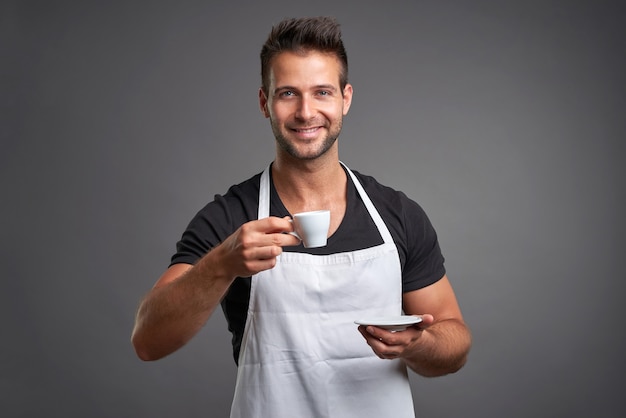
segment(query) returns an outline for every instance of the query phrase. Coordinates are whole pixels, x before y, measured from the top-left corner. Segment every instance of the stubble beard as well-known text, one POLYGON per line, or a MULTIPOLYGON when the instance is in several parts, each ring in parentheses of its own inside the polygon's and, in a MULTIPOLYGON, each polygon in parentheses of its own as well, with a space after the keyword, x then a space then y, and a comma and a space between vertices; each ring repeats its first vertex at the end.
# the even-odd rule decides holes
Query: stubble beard
POLYGON ((304 160, 313 160, 325 154, 333 145, 337 139, 342 129, 342 119, 340 118, 336 123, 334 129, 330 130, 319 146, 314 150, 301 151, 295 146, 293 142, 289 141, 283 133, 280 126, 273 120, 271 120, 271 124, 272 130, 278 145, 281 149, 294 158, 304 160))

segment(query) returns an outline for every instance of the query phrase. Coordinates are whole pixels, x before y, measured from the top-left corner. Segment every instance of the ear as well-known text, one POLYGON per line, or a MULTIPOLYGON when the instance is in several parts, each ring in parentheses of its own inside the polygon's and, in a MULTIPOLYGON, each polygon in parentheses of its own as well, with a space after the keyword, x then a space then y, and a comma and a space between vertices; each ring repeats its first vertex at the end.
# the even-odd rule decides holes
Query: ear
POLYGON ((264 116, 265 118, 269 118, 268 104, 268 100, 262 88, 260 88, 259 91, 259 104, 261 112, 264 116))
POLYGON ((351 105, 353 93, 353 88, 351 84, 346 84, 346 85, 343 92, 343 115, 345 116, 347 115, 351 105))

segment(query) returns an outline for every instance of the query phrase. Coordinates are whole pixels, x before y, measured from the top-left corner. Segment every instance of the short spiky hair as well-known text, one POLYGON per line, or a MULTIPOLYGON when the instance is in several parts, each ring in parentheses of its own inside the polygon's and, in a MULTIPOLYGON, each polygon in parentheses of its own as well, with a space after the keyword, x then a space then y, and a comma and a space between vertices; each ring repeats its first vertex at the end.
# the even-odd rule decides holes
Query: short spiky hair
POLYGON ((341 38, 340 24, 332 17, 309 17, 305 18, 294 18, 286 19, 274 26, 262 48, 260 56, 261 60, 261 66, 262 88, 267 96, 269 85, 269 72, 271 60, 280 53, 287 51, 299 53, 304 53, 308 51, 317 51, 335 54, 341 63, 340 86, 342 91, 347 83, 348 75, 348 65, 347 54, 341 38))

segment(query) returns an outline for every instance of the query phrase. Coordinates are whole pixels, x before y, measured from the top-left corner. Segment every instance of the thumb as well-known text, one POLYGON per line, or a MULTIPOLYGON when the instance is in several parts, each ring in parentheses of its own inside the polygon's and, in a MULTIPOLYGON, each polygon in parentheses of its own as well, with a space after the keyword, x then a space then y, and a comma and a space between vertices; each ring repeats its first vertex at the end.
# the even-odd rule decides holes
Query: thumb
POLYGON ((434 316, 430 314, 424 314, 420 315, 415 315, 422 318, 422 319, 423 320, 416 325, 420 328, 426 328, 434 323, 434 316))

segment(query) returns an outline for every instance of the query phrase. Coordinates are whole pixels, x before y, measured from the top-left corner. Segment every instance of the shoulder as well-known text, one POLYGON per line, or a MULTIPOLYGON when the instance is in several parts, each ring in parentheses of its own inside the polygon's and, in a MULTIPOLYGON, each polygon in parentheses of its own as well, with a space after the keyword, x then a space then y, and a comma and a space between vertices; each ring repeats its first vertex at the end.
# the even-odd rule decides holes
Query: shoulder
POLYGON ((393 188, 382 184, 372 177, 355 172, 356 176, 387 226, 398 249, 403 269, 403 288, 405 292, 421 288, 433 283, 438 280, 445 274, 444 259, 440 249, 436 232, 427 215, 420 205, 404 193, 393 188))
POLYGON ((208 203, 198 211, 188 224, 176 246, 176 251, 171 260, 171 264, 182 263, 193 264, 208 251, 228 237, 242 224, 256 217, 257 213, 260 173, 238 184, 231 186, 224 195, 215 195, 213 200, 208 203))
POLYGON ((257 213, 260 178, 261 174, 257 174, 247 180, 231 186, 225 194, 216 194, 213 199, 200 209, 191 221, 190 226, 194 226, 201 229, 212 229, 221 239, 229 235, 242 224, 256 217, 257 213))
POLYGON ((222 200, 226 201, 229 205, 248 205, 252 202, 256 205, 258 205, 258 198, 260 186, 260 182, 261 172, 244 181, 230 187, 224 195, 215 195, 214 201, 222 200))
POLYGON ((355 170, 351 170, 355 175, 363 187, 369 194, 374 192, 374 196, 379 196, 395 198, 399 192, 391 187, 384 185, 377 181, 373 176, 367 175, 355 170))
POLYGON ((355 175, 376 207, 381 213, 382 217, 387 220, 389 217, 398 218, 395 220, 402 223, 406 222, 404 218, 408 216, 409 218, 426 216, 420 205, 414 200, 410 198, 403 192, 392 187, 382 184, 373 177, 362 173, 358 171, 352 170, 355 175))

